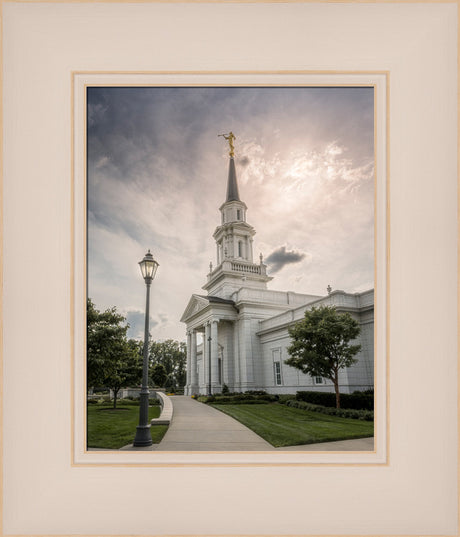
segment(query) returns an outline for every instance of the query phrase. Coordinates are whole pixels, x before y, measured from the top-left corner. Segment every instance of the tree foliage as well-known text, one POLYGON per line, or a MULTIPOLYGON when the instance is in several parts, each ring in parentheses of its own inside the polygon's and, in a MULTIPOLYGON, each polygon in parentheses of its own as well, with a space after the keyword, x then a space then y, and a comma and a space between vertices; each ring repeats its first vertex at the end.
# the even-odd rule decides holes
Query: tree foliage
POLYGON ((169 339, 163 342, 152 342, 149 349, 150 369, 152 373, 156 364, 163 364, 166 374, 166 378, 163 384, 154 383, 160 386, 166 386, 172 389, 185 386, 186 380, 186 343, 169 339))
POLYGON ((142 358, 140 353, 141 347, 137 341, 127 339, 127 332, 128 328, 125 317, 118 313, 114 307, 101 312, 96 309, 92 301, 88 298, 87 305, 87 386, 105 387, 114 390, 114 407, 116 407, 117 395, 120 388, 139 383, 142 372, 142 358))
POLYGON ((331 380, 334 385, 336 396, 336 406, 340 409, 339 377, 339 371, 357 362, 355 356, 361 349, 361 345, 349 343, 360 335, 360 327, 357 321, 353 319, 349 313, 338 313, 334 307, 328 306, 322 306, 306 311, 303 319, 288 330, 292 340, 288 350, 290 358, 286 360, 286 364, 296 368, 312 376, 320 376, 331 380))
POLYGON ((151 379, 154 386, 164 387, 168 378, 168 375, 165 368, 163 364, 157 363, 151 368, 151 379))

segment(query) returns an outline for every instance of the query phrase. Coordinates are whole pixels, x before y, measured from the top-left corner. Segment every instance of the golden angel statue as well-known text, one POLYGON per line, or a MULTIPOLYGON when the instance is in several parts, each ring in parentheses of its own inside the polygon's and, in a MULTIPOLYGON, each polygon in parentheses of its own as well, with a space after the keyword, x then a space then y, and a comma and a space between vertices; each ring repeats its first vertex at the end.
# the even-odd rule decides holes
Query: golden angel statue
POLYGON ((229 143, 230 150, 229 154, 232 158, 234 155, 234 139, 236 138, 232 131, 227 134, 221 134, 217 136, 223 136, 225 140, 227 140, 229 143))

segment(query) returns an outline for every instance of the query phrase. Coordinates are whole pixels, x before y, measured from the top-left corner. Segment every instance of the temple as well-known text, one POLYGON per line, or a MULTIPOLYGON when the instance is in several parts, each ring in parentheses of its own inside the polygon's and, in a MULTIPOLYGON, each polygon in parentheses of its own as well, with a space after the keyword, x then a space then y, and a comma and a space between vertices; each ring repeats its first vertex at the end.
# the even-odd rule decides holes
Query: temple
POLYGON ((328 288, 327 294, 323 296, 284 291, 268 290, 267 285, 271 280, 261 254, 255 261, 253 253, 253 242, 256 231, 247 221, 247 206, 240 198, 233 149, 234 134, 224 135, 230 143, 229 164, 225 202, 220 206, 221 220, 213 234, 216 245, 216 267, 212 267, 202 288, 207 294, 193 294, 181 318, 186 325, 187 341, 187 380, 185 388, 185 395, 220 393, 225 385, 232 393, 253 390, 264 390, 270 393, 294 393, 299 390, 334 391, 332 382, 322 377, 313 378, 283 363, 288 357, 287 348, 290 343, 288 327, 303 318, 305 310, 319 305, 334 305, 339 312, 349 312, 361 325, 359 341, 362 347, 356 364, 340 372, 340 391, 344 393, 374 388, 374 289, 359 293, 348 293, 328 288))

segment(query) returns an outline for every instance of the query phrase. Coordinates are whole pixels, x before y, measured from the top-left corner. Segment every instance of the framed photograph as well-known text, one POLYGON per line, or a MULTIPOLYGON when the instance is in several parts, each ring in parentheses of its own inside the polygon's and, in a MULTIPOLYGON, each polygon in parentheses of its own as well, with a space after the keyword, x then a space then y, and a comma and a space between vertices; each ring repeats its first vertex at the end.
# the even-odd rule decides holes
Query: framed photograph
POLYGON ((142 3, 2 2, 3 30, 3 181, 4 203, 3 278, 3 535, 458 535, 457 420, 457 99, 457 2, 394 3, 314 2, 142 3), (372 445, 311 450, 298 424, 299 441, 288 446, 272 424, 269 438, 258 428, 264 408, 283 408, 295 391, 336 394, 333 381, 322 371, 289 360, 289 329, 311 312, 329 305, 361 323, 350 375, 340 377, 341 396, 374 388, 375 410, 372 445), (164 402, 188 402, 243 421, 242 406, 259 411, 249 444, 232 428, 209 442, 205 426, 183 419, 181 432, 172 425, 153 450, 141 436, 164 402), (114 307, 122 322, 123 353, 132 352, 135 376, 111 384, 86 362, 89 351, 88 320, 114 307), (145 357, 165 370, 166 380, 156 376, 161 406, 150 401, 152 415, 141 415, 124 450, 94 441, 90 406, 102 417, 128 413, 130 397, 149 403, 144 387, 145 357), (168 371, 152 343, 177 342, 182 368, 168 371), (222 404, 226 392, 255 399, 250 405, 222 404), (120 411, 103 410, 105 396, 120 411))
MULTIPOLYGON (((234 75, 216 72, 205 75, 191 74, 100 75, 80 73, 75 75, 76 117, 75 141, 86 131, 86 143, 76 145, 87 153, 87 176, 75 175, 76 212, 86 215, 86 227, 76 216, 76 252, 88 252, 87 260, 78 255, 76 265, 88 290, 76 288, 76 320, 84 319, 80 310, 89 297, 87 353, 80 351, 85 332, 77 321, 76 372, 84 372, 88 355, 88 410, 82 374, 76 374, 76 412, 75 451, 85 448, 83 431, 88 430, 87 451, 78 461, 159 463, 163 460, 194 463, 259 462, 275 449, 267 463, 386 462, 386 190, 388 186, 386 167, 387 78, 385 74, 258 73, 234 75), (141 237, 150 238, 155 259, 164 261, 152 284, 154 295, 148 327, 150 372, 166 363, 161 397, 175 414, 167 434, 155 427, 146 433, 146 442, 113 431, 119 443, 111 444, 100 420, 125 420, 138 393, 119 384, 131 380, 132 366, 125 367, 126 349, 117 371, 110 353, 104 373, 113 384, 110 402, 92 385, 100 379, 103 310, 113 312, 113 301, 129 326, 125 336, 138 354, 138 383, 144 334, 144 292, 133 302, 141 278, 127 251, 140 248, 141 237), (348 319, 353 332, 349 367, 342 367, 337 380, 343 407, 335 417, 318 417, 317 431, 331 428, 323 437, 312 430, 316 416, 294 401, 298 391, 305 397, 330 396, 328 405, 337 406, 332 373, 308 375, 288 363, 289 327, 299 323, 308 309, 348 319), (373 409, 374 370, 379 370, 380 381, 376 382, 377 444, 374 449, 374 428, 367 413, 373 409), (182 381, 172 369, 171 356, 182 344, 182 381), (346 409, 348 399, 361 399, 367 410, 352 412, 346 409), (190 398, 206 402, 209 396, 230 405, 206 408, 190 398), (212 129, 231 121, 233 131, 220 136, 212 129), (328 269, 339 289, 320 285, 328 269), (377 302, 378 332, 374 330, 374 294, 377 302), (344 416, 361 417, 356 421, 343 421, 344 416), (145 448, 156 453, 138 457, 145 448), (374 339, 380 345, 374 361, 374 339), (308 414, 310 422, 303 430, 302 422, 308 414), (242 423, 220 415, 216 408, 242 423), (201 452, 220 452, 206 458, 201 452), (254 252, 259 245, 268 255, 254 252), (159 284, 162 269, 167 281, 159 284), (373 146, 376 131, 381 142, 373 146)), ((83 152, 73 160, 84 162, 83 152)))

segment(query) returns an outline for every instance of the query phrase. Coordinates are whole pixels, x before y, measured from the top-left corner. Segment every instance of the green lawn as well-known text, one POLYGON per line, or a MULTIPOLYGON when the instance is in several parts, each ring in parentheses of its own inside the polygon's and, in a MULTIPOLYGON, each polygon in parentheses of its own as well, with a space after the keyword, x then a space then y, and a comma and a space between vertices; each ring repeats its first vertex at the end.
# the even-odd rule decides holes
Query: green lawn
MULTIPOLYGON (((88 405, 87 421, 88 439, 87 443, 88 447, 92 447, 112 449, 118 449, 133 442, 139 420, 139 407, 138 403, 120 401, 117 405, 117 409, 113 409, 111 403, 106 403, 92 404, 88 405)), ((151 427, 151 432, 153 443, 159 443, 168 429, 167 425, 156 425, 151 427)), ((159 416, 162 407, 158 405, 149 407, 149 420, 159 416)))
POLYGON ((228 404, 223 405, 213 404, 211 406, 231 416, 255 432, 275 447, 289 446, 368 437, 372 437, 374 433, 374 422, 342 418, 289 407, 276 403, 270 404, 253 404, 249 405, 241 404, 234 405, 228 404))

